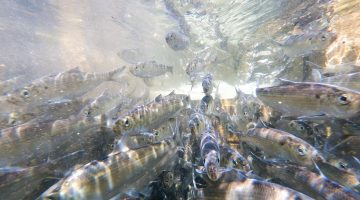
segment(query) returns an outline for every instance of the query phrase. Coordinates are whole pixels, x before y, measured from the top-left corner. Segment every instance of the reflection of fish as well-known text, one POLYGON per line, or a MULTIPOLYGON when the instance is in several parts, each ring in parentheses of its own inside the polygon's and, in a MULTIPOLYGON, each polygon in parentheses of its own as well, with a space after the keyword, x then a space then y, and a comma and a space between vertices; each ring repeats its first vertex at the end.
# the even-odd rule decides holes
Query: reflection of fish
POLYGON ((263 160, 253 155, 251 158, 251 162, 254 169, 258 174, 263 174, 268 177, 263 178, 275 178, 279 179, 288 186, 312 197, 318 199, 331 199, 335 200, 348 199, 359 199, 360 196, 354 192, 325 177, 325 176, 317 174, 309 170, 304 167, 300 167, 295 165, 287 164, 282 164, 263 160))
POLYGON ((168 164, 170 158, 175 156, 175 149, 172 141, 165 140, 157 144, 150 145, 136 150, 130 150, 126 152, 112 152, 105 161, 93 161, 74 171, 67 177, 62 180, 52 191, 48 191, 43 194, 41 198, 72 199, 109 199, 119 193, 131 188, 131 185, 139 180, 144 176, 153 176, 161 170, 164 165, 168 164), (143 173, 150 170, 152 174, 143 173))
POLYGON ((151 78, 162 75, 166 74, 168 72, 173 73, 173 67, 157 63, 156 61, 147 61, 149 62, 144 62, 138 63, 133 67, 130 70, 131 73, 136 76, 143 78, 151 78))
POLYGON ((134 109, 130 111, 124 116, 117 119, 113 128, 114 132, 120 135, 124 135, 128 133, 147 130, 150 131, 166 121, 187 106, 189 99, 188 95, 183 95, 171 93, 157 101, 153 101, 145 105, 139 106, 134 109))
POLYGON ((304 83, 297 82, 283 81, 282 85, 256 89, 256 95, 263 103, 285 114, 292 116, 308 116, 323 115, 323 114, 340 118, 348 118, 357 115, 360 111, 360 92, 332 85, 318 83, 302 82, 304 83))
POLYGON ((105 116, 101 115, 94 117, 88 117, 84 116, 80 117, 71 117, 67 119, 52 121, 30 122, 14 127, 1 130, 0 143, 0 166, 25 166, 44 163, 49 159, 53 159, 64 155, 68 153, 83 149, 89 152, 93 152, 94 156, 103 157, 107 147, 106 145, 112 141, 113 135, 109 130, 103 130, 106 120, 105 116))
POLYGON ((0 100, 5 105, 13 105, 9 107, 6 106, 0 108, 4 112, 17 106, 35 106, 47 103, 51 100, 55 98, 71 98, 79 96, 87 92, 97 86, 103 82, 108 81, 119 81, 117 77, 124 71, 124 67, 105 73, 86 73, 82 72, 77 68, 66 71, 57 75, 46 76, 36 80, 30 84, 24 87, 11 92, 6 96, 2 97, 0 100))
POLYGON ((308 166, 313 167, 313 160, 324 160, 321 154, 313 147, 305 141, 289 133, 280 130, 269 128, 255 128, 250 130, 246 133, 239 133, 240 140, 249 144, 257 147, 264 150, 265 154, 279 158, 292 161, 304 166, 308 166))
POLYGON ((336 38, 336 34, 326 31, 321 31, 317 32, 311 32, 298 35, 293 35, 289 37, 283 42, 279 43, 280 42, 276 42, 284 51, 287 56, 291 57, 295 57, 311 53, 311 51, 318 51, 325 50, 336 38))

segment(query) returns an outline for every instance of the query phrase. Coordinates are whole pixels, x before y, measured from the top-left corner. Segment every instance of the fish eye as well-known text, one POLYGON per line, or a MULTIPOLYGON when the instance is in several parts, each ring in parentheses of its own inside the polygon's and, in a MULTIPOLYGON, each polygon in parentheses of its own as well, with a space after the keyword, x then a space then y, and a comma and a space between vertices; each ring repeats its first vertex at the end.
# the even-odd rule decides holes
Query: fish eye
POLYGON ((232 159, 233 165, 237 165, 238 164, 236 160, 234 159, 233 161, 232 159))
POLYGON ((339 162, 339 167, 343 169, 344 169, 348 168, 345 166, 347 165, 342 162, 339 162))
POLYGON ((304 130, 305 129, 304 126, 301 125, 299 126, 300 130, 304 130))
POLYGON ((297 151, 298 155, 303 156, 306 154, 306 151, 304 147, 300 146, 297 148, 297 151))
POLYGON ((126 127, 129 127, 130 125, 129 119, 127 118, 126 117, 125 123, 124 123, 126 127))
POLYGON ((350 98, 345 94, 343 94, 338 97, 338 102, 342 105, 346 105, 350 103, 350 98))
POLYGON ((326 38, 323 34, 321 37, 322 42, 323 41, 327 40, 326 39, 326 38))
POLYGON ((29 91, 25 89, 26 90, 22 90, 21 95, 25 97, 29 97, 30 95, 29 91))

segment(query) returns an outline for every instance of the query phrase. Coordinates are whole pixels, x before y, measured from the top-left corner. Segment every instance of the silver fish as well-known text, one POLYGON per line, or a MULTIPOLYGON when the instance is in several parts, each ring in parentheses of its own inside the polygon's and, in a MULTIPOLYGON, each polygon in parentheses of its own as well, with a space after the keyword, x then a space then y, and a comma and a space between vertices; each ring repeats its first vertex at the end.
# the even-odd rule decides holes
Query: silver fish
POLYGON ((171 93, 159 101, 153 101, 142 106, 138 106, 126 114, 122 116, 117 119, 113 128, 114 132, 119 135, 133 134, 140 131, 150 131, 153 129, 155 129, 165 121, 169 119, 174 116, 187 106, 189 99, 188 95, 183 95, 171 93))
POLYGON ((296 35, 289 36, 285 41, 281 42, 274 42, 282 48, 285 54, 289 57, 295 57, 311 53, 313 51, 321 51, 326 49, 336 38, 336 34, 328 31, 321 31, 317 32, 313 32, 296 35))
POLYGON ((26 107, 27 106, 36 106, 48 103, 48 101, 57 98, 72 98, 80 96, 85 93, 97 86, 103 82, 108 81, 121 81, 118 78, 120 74, 124 71, 125 67, 122 67, 106 73, 87 73, 81 72, 78 68, 72 69, 56 75, 52 75, 43 77, 34 81, 28 85, 8 93, 9 95, 0 97, 0 101, 3 105, 0 110, 3 112, 12 112, 17 109, 26 107))
POLYGON ((211 126, 207 126, 206 130, 202 134, 200 145, 200 152, 203 163, 204 166, 208 176, 212 181, 216 181, 220 176, 221 175, 219 170, 220 164, 220 154, 219 139, 213 128, 211 126))
POLYGON ((304 83, 297 82, 283 81, 282 85, 256 89, 256 95, 263 103, 281 112, 285 115, 296 116, 305 116, 326 115, 341 118, 349 118, 355 116, 357 116, 360 111, 360 92, 337 86, 320 83, 302 82, 304 83))
POLYGON ((106 128, 106 117, 103 115, 93 117, 71 117, 67 119, 51 121, 33 122, 29 122, 18 126, 5 129, 2 129, 0 135, 0 166, 22 166, 37 165, 45 162, 49 159, 54 159, 65 155, 69 153, 83 149, 93 153, 94 157, 103 157, 107 152, 108 144, 112 142, 114 134, 106 128))
POLYGON ((130 72, 135 76, 143 78, 152 78, 154 77, 163 75, 169 72, 172 74, 173 72, 173 66, 169 66, 157 63, 156 61, 149 61, 147 62, 142 62, 138 63, 130 69, 130 72))
POLYGON ((304 166, 307 166, 313 168, 313 160, 325 160, 319 151, 317 150, 305 141, 289 133, 279 130, 271 128, 255 128, 251 129, 245 133, 239 133, 238 135, 241 141, 257 147, 264 150, 265 154, 279 158, 292 161, 304 166))
POLYGON ((60 199, 109 199, 121 192, 124 192, 131 187, 132 183, 135 182, 145 176, 148 172, 153 174, 159 171, 169 162, 170 158, 175 156, 175 150, 173 141, 165 140, 161 142, 135 150, 130 150, 126 152, 112 152, 105 161, 93 161, 74 171, 67 177, 54 187, 44 193, 40 198, 41 199, 55 198, 60 199))
POLYGON ((175 51, 180 51, 185 50, 189 47, 190 43, 190 38, 184 34, 180 32, 176 31, 171 31, 167 33, 165 37, 165 40, 169 47, 175 51))
POLYGON ((270 199, 283 200, 307 200, 314 199, 304 194, 283 186, 277 184, 259 180, 247 178, 243 178, 243 180, 226 183, 222 183, 215 187, 208 187, 204 189, 202 195, 197 196, 197 199, 211 199, 218 200, 222 199, 227 200, 266 200, 270 199))
POLYGON ((213 90, 214 85, 213 81, 213 77, 212 74, 208 74, 204 76, 202 80, 202 82, 203 92, 207 95, 211 95, 211 94, 213 90))
POLYGON ((314 173, 306 168, 290 164, 283 164, 272 162, 266 161, 261 159, 256 156, 252 156, 252 164, 255 170, 262 174, 266 174, 270 178, 278 178, 283 182, 290 187, 310 196, 317 199, 330 199, 334 200, 347 199, 359 199, 360 196, 354 192, 344 187, 322 175, 314 173))

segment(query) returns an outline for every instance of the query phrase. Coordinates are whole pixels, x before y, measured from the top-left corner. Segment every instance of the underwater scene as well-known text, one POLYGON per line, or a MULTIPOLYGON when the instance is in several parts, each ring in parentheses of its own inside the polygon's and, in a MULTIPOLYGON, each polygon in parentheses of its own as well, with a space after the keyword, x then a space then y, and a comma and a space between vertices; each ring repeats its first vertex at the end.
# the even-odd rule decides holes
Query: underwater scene
POLYGON ((98 0, 2 0, 0 6, 0 200, 195 200, 199 199, 208 200, 360 200, 360 0, 98 0))

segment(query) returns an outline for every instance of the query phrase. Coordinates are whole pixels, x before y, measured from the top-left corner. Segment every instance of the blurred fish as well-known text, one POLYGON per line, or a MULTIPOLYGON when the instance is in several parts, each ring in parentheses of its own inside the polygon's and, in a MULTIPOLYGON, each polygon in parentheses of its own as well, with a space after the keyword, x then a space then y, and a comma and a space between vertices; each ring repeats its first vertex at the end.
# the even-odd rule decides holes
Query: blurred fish
POLYGON ((145 131, 149 131, 155 128, 156 129, 159 125, 163 123, 175 115, 180 111, 186 107, 189 101, 189 96, 185 95, 171 93, 158 101, 153 101, 147 104, 140 106, 138 106, 134 109, 130 111, 125 115, 118 118, 115 123, 113 127, 114 132, 118 135, 134 134, 137 132, 145 131))
POLYGON ((2 102, 4 106, 0 110, 2 112, 10 111, 11 112, 18 109, 19 107, 34 106, 45 104, 52 100, 56 98, 72 98, 80 96, 85 93, 97 86, 103 82, 108 81, 119 81, 119 75, 124 71, 125 67, 122 67, 106 73, 86 73, 82 72, 77 68, 72 69, 55 75, 46 76, 41 78, 34 81, 30 84, 18 89, 8 93, 8 95, 0 98, 0 102, 2 102))
POLYGON ((324 160, 324 159, 320 152, 313 147, 305 141, 289 133, 279 130, 271 128, 256 128, 248 130, 247 133, 239 133, 240 140, 256 147, 263 150, 266 155, 272 156, 278 158, 295 162, 303 166, 313 167, 313 160, 324 160))
MULTIPOLYGON (((169 163, 171 157, 175 157, 175 150, 173 141, 166 140, 159 143, 151 145, 135 150, 130 150, 126 152, 112 152, 105 161, 93 161, 74 171, 57 185, 44 193, 39 199, 92 199, 109 199, 121 192, 125 192, 132 187, 133 183, 145 176, 149 175, 152 177, 169 163), (147 174, 147 171, 152 173, 147 174)), ((143 184, 147 182, 142 181, 143 184)))
POLYGON ((205 188, 201 194, 197 196, 197 199, 218 200, 222 199, 225 200, 242 200, 246 199, 251 200, 266 200, 270 199, 283 200, 309 200, 313 198, 301 193, 286 187, 277 184, 259 180, 247 178, 242 178, 244 180, 225 183, 221 183, 215 187, 209 187, 205 188))
POLYGON ((51 121, 34 122, 30 122, 17 126, 1 130, 0 141, 0 166, 21 166, 38 165, 45 162, 49 159, 54 159, 82 149, 93 153, 93 159, 97 157, 100 159, 108 152, 108 147, 107 145, 113 141, 113 133, 106 128, 106 117, 103 115, 93 117, 88 117, 84 116, 80 117, 71 117, 67 119, 51 121))
MULTIPOLYGON (((330 84, 340 86, 354 90, 359 91, 360 91, 360 72, 356 72, 356 73, 345 74, 323 78, 321 80, 322 83, 330 84)), ((359 68, 360 70, 360 67, 359 68)))
POLYGON ((180 51, 184 50, 188 48, 190 44, 190 38, 184 34, 180 32, 176 31, 170 31, 166 34, 165 39, 165 40, 169 47, 175 51, 180 51))
POLYGON ((122 102, 126 101, 126 99, 121 91, 115 94, 110 93, 110 92, 106 90, 103 92, 91 102, 86 105, 85 106, 81 111, 80 113, 85 115, 86 116, 92 116, 92 117, 106 113, 115 107, 120 105, 122 102))
POLYGON ((320 174, 320 175, 310 171, 306 167, 302 167, 290 164, 284 164, 273 162, 266 161, 254 155, 251 158, 251 163, 255 171, 259 174, 265 174, 269 178, 277 178, 279 179, 288 186, 294 189, 310 196, 316 199, 330 199, 334 200, 349 199, 360 199, 359 195, 349 189, 342 186, 335 182, 320 174))
POLYGON ((50 179, 60 175, 60 172, 64 173, 71 168, 74 164, 79 163, 79 159, 81 160, 84 155, 85 151, 77 151, 56 159, 54 160, 50 160, 43 164, 26 168, 16 167, 10 167, 0 168, 0 199, 12 199, 16 200, 25 198, 26 199, 33 199, 37 197, 36 194, 43 192, 46 187, 42 187, 44 179, 50 178, 50 179))
POLYGON ((214 85, 213 81, 213 77, 212 74, 208 74, 204 76, 202 80, 202 82, 203 92, 207 95, 211 95, 211 94, 213 90, 214 85))
POLYGON ((307 65, 308 65, 313 69, 318 70, 322 73, 323 77, 325 75, 335 75, 350 74, 354 73, 359 72, 360 68, 360 65, 355 63, 350 63, 332 64, 327 64, 326 67, 323 67, 317 64, 310 61, 305 61, 307 65))
POLYGON ((302 82, 304 83, 287 81, 282 81, 282 85, 264 88, 256 88, 256 96, 265 104, 283 113, 283 115, 294 116, 308 116, 325 115, 340 118, 349 118, 355 116, 357 116, 360 111, 360 92, 337 86, 320 83, 302 82))
POLYGON ((137 63, 134 67, 130 68, 130 72, 135 76, 143 78, 152 78, 154 77, 163 75, 167 73, 168 72, 173 73, 173 66, 169 66, 157 63, 156 61, 150 61, 146 62, 143 62, 137 63))
POLYGON ((136 48, 132 49, 125 49, 117 53, 118 56, 123 60, 131 64, 138 64, 136 63, 140 62, 145 59, 143 53, 140 48, 136 48))
POLYGON ((10 91, 12 91, 22 86, 23 82, 25 82, 25 77, 24 75, 20 75, 10 79, 3 81, 0 82, 0 94, 4 95, 5 94, 10 91))
POLYGON ((251 170, 250 166, 248 162, 240 153, 233 149, 229 147, 222 146, 220 147, 221 153, 221 163, 220 165, 225 167, 226 168, 234 168, 239 169, 243 171, 247 172, 251 170))
POLYGON ((275 43, 281 47, 286 55, 291 58, 311 53, 313 51, 321 51, 326 49, 336 38, 336 34, 325 30, 324 31, 314 32, 304 33, 299 35, 295 35, 289 36, 286 40, 282 42, 278 42, 274 41, 275 43))
POLYGON ((208 176, 212 181, 216 181, 220 176, 221 175, 220 168, 220 154, 219 139, 217 135, 211 126, 208 126, 202 134, 200 145, 200 152, 206 172, 208 176))
POLYGON ((360 191, 360 180, 359 175, 355 172, 348 171, 343 169, 341 169, 330 164, 322 161, 316 161, 316 163, 321 171, 324 175, 332 180, 333 180, 344 186, 352 189, 358 192, 360 191))

